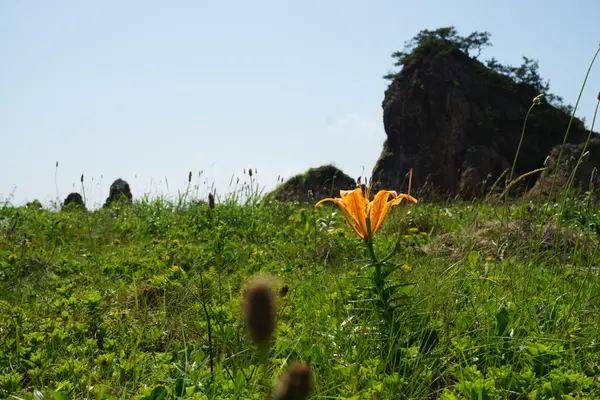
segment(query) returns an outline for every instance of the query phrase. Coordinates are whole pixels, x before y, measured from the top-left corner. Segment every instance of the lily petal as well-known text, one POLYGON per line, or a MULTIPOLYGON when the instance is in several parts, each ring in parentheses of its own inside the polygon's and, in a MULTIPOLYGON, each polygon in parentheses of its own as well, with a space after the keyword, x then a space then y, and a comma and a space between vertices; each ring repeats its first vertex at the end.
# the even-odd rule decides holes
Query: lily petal
POLYGON ((382 190, 377 193, 372 201, 369 206, 368 214, 371 222, 371 229, 373 236, 382 224, 391 205, 391 202, 387 202, 390 195, 396 196, 396 193, 394 191, 390 191, 382 190))
POLYGON ((347 210, 356 223, 360 232, 363 239, 367 238, 367 228, 366 224, 367 210, 370 202, 364 196, 361 188, 359 187, 351 191, 341 191, 342 201, 345 205, 347 210))
POLYGON ((360 231, 360 227, 358 223, 349 212, 347 208, 345 203, 339 198, 325 198, 316 203, 314 207, 317 207, 323 203, 328 202, 333 202, 338 206, 348 223, 356 234, 364 240, 366 236, 363 237, 363 233, 360 231))
POLYGON ((407 194, 402 194, 397 195, 395 199, 392 202, 394 203, 391 205, 395 205, 400 204, 403 199, 405 199, 408 201, 410 201, 416 204, 418 203, 418 200, 412 196, 407 194))
POLYGON ((375 233, 381 226, 385 220, 390 208, 401 203, 401 201, 405 199, 414 203, 418 203, 416 199, 410 195, 404 194, 397 195, 396 191, 387 191, 383 190, 378 192, 370 206, 369 215, 371 219, 372 229, 373 236, 375 233), (390 195, 394 197, 394 200, 388 201, 390 195))

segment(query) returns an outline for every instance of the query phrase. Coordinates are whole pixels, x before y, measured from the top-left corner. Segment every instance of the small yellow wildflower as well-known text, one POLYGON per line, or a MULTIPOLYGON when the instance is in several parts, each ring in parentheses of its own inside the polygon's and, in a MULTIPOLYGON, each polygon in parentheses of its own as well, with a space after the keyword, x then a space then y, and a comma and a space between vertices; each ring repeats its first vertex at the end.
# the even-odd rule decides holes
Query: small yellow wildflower
POLYGON ((342 228, 338 228, 331 230, 329 233, 330 236, 338 236, 343 235, 344 231, 342 228))
POLYGON ((428 236, 428 232, 424 232, 422 231, 418 233, 423 236, 428 236))
POLYGON ((16 260, 17 258, 17 254, 15 253, 11 253, 10 255, 9 253, 8 259, 12 261, 16 260))
POLYGON ((172 242, 173 245, 178 246, 179 246, 180 242, 178 239, 174 239, 172 242))
POLYGON ((32 244, 32 242, 28 241, 26 241, 25 244, 25 246, 30 247, 32 244))
POLYGON ((410 272, 412 269, 409 265, 405 264, 404 264, 400 266, 400 270, 401 269, 406 272, 410 272))
POLYGON ((174 265, 170 268, 174 271, 177 272, 181 272, 182 270, 182 268, 180 266, 174 265))
POLYGON ((419 229, 417 228, 412 227, 414 228, 409 228, 408 231, 409 233, 416 234, 419 232, 419 229))
POLYGON ((410 235, 404 235, 402 236, 406 239, 408 239, 412 236, 410 235))
POLYGON ((485 260, 488 261, 494 261, 496 260, 495 257, 489 256, 488 258, 487 256, 485 260))
POLYGON ((253 263, 257 262, 264 254, 264 251, 262 250, 256 250, 252 252, 249 257, 248 262, 253 263))

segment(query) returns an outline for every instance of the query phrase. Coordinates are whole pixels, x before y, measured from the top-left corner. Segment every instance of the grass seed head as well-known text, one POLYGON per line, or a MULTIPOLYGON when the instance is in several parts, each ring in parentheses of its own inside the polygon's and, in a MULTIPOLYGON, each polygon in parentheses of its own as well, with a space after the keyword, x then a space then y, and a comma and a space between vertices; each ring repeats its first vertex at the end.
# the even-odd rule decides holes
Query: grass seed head
POLYGON ((277 385, 275 388, 274 397, 277 400, 303 400, 307 399, 313 387, 313 379, 311 370, 309 365, 296 362, 293 362, 286 372, 279 378, 277 385))
POLYGON ((279 291, 279 297, 282 298, 286 296, 289 290, 289 286, 287 285, 285 285, 281 287, 279 291))
POLYGON ((276 327, 275 312, 275 295, 270 280, 263 277, 252 279, 245 288, 243 294, 243 304, 244 322, 251 338, 257 345, 262 345, 269 341, 276 327))

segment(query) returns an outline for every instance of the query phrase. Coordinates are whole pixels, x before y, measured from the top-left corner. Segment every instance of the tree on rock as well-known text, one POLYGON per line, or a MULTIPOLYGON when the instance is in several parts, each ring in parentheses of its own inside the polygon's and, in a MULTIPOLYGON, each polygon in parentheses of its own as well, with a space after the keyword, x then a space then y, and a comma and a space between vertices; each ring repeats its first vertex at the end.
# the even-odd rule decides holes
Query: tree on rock
MULTIPOLYGON (((488 32, 480 32, 476 31, 465 37, 458 35, 456 28, 453 26, 430 30, 426 29, 421 31, 410 40, 406 42, 402 51, 397 51, 392 54, 392 58, 396 59, 394 66, 398 67, 402 67, 410 63, 418 61, 421 56, 432 49, 436 49, 440 51, 450 51, 453 49, 457 49, 476 59, 479 57, 484 48, 492 46, 490 40, 491 34, 488 32), (470 52, 477 52, 473 57, 470 52)), ((397 77, 400 72, 390 72, 384 76, 385 79, 392 80, 397 77)))

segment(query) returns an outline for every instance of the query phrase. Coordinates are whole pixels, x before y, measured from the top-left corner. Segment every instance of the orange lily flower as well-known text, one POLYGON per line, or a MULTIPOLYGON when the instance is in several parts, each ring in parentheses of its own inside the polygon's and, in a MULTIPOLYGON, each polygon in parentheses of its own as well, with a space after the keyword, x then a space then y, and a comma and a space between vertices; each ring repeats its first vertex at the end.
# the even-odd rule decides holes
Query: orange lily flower
POLYGON ((389 211, 390 207, 400 204, 403 199, 415 203, 419 202, 416 199, 408 194, 397 194, 396 191, 382 190, 377 193, 372 201, 369 200, 370 190, 370 185, 364 192, 359 185, 355 190, 340 190, 341 198, 325 198, 316 203, 315 208, 327 201, 336 203, 347 221, 354 231, 361 239, 365 240, 369 239, 369 235, 367 227, 367 219, 369 219, 371 228, 371 236, 374 236, 383 223, 389 211), (392 196, 392 200, 388 199, 392 196))

